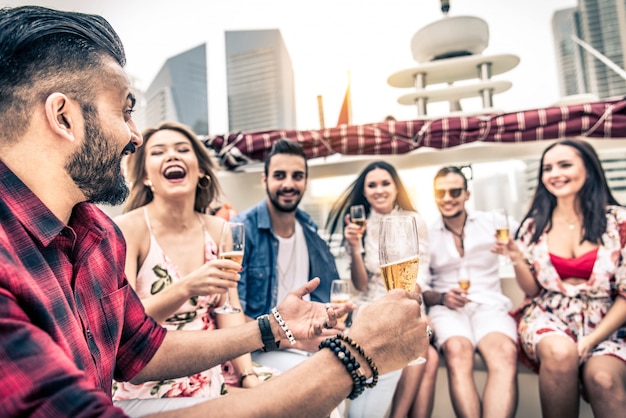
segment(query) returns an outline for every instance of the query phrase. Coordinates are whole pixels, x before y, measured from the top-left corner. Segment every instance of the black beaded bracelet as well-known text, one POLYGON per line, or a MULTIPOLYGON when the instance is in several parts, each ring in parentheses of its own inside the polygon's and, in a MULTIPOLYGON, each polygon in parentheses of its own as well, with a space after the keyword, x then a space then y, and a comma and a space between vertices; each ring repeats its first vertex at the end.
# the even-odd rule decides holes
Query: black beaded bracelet
POLYGON ((367 356, 361 346, 352 340, 349 336, 339 333, 336 337, 344 341, 352 347, 357 350, 362 357, 365 358, 369 366, 372 371, 372 380, 370 383, 366 383, 366 388, 371 388, 375 387, 378 381, 378 369, 371 357, 367 356))
POLYGON ((353 387, 351 392, 347 398, 351 400, 355 399, 362 394, 366 387, 366 377, 363 370, 358 362, 346 346, 342 343, 340 339, 336 337, 331 337, 321 342, 319 348, 329 348, 345 366, 353 381, 353 387))

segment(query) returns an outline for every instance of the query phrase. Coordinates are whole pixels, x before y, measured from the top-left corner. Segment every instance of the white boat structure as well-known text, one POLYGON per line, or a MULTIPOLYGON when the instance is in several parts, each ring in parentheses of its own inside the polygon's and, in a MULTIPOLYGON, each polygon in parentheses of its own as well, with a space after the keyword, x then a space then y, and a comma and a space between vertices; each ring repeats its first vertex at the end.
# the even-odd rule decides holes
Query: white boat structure
POLYGON ((511 88, 512 82, 495 78, 516 67, 521 60, 514 54, 483 54, 489 43, 488 25, 483 19, 471 16, 452 17, 446 14, 443 18, 427 25, 415 33, 411 43, 413 56, 418 65, 389 75, 388 85, 409 91, 397 98, 400 104, 416 107, 416 119, 407 121, 390 120, 362 125, 345 125, 321 130, 278 130, 263 132, 242 132, 203 137, 205 145, 213 150, 225 168, 232 171, 244 171, 265 158, 275 140, 283 138, 301 142, 313 165, 342 165, 365 159, 384 157, 402 167, 434 165, 452 161, 473 161, 498 160, 535 156, 547 145, 544 141, 575 137, 588 139, 600 150, 626 147, 626 101, 619 99, 599 101, 590 95, 565 98, 554 106, 513 112, 504 112, 493 107, 494 96, 511 88), (444 116, 429 116, 428 104, 447 100, 451 110, 444 116), (460 104, 463 99, 481 97, 483 106, 479 111, 464 112, 460 104), (340 155, 360 158, 336 158, 340 155))

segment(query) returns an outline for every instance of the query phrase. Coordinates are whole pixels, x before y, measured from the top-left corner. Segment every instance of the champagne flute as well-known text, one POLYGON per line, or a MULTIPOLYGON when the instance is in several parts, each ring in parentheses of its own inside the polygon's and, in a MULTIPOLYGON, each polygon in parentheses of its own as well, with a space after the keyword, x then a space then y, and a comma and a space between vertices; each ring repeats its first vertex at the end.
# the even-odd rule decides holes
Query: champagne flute
MULTIPOLYGON (((343 304, 347 303, 350 299, 350 282, 346 280, 340 279, 336 279, 331 282, 331 286, 330 299, 331 303, 336 304, 343 304)), ((337 321, 343 323, 346 319, 348 314, 347 313, 340 318, 337 318, 337 321)))
POLYGON ((365 213, 365 209, 363 205, 354 205, 350 207, 350 214, 351 222, 352 222, 358 225, 362 228, 364 225, 366 220, 365 213))
MULTIPOLYGON (((228 259, 241 264, 243 259, 245 240, 245 227, 243 223, 230 222, 226 222, 223 226, 218 249, 218 257, 221 259, 228 259)), ((223 306, 215 309, 215 312, 221 314, 229 314, 242 312, 241 310, 232 306, 230 300, 230 289, 228 289, 226 293, 226 298, 223 306)), ((233 272, 238 273, 238 271, 228 269, 233 272)))
POLYGON ((357 224, 361 229, 359 235, 359 251, 362 252, 363 250, 363 246, 361 238, 364 229, 365 221, 366 223, 365 209, 363 205, 354 205, 350 207, 350 216, 351 222, 357 224))
POLYGON ((464 263, 462 263, 459 269, 458 276, 458 282, 459 286, 464 292, 468 292, 468 291, 470 287, 470 280, 468 272, 466 267, 464 263))
MULTIPOLYGON (((493 213, 494 226, 496 233, 496 239, 498 243, 507 244, 509 240, 509 232, 508 217, 506 209, 496 209, 493 213)), ((504 255, 499 255, 500 264, 504 266, 510 264, 510 260, 504 255)))
MULTIPOLYGON (((414 290, 417 278, 419 266, 419 239, 415 220, 413 216, 386 215, 381 220, 379 242, 379 257, 383 281, 388 292, 393 289, 400 288, 410 292, 414 290)), ((408 364, 415 365, 426 363, 426 358, 419 357, 408 364)))

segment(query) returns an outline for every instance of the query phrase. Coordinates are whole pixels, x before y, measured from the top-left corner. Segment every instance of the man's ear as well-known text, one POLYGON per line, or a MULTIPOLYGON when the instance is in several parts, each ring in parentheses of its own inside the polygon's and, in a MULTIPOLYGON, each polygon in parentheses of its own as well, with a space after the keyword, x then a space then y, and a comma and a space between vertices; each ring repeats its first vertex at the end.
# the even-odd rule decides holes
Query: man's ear
POLYGON ((265 187, 267 182, 267 178, 265 174, 265 173, 262 173, 261 178, 261 182, 265 187))
POLYGON ((76 102, 72 101, 63 93, 56 92, 49 95, 45 102, 45 110, 46 120, 51 130, 62 138, 74 143, 76 133, 78 116, 80 112, 76 102))

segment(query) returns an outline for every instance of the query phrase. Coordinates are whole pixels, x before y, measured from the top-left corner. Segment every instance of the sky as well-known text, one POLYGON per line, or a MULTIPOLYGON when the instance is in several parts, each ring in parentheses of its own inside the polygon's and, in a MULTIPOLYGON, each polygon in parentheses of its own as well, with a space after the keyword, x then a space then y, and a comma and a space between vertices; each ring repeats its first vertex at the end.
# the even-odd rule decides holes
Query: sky
MULTIPOLYGON (((319 0, 312 2, 285 0, 91 0, 34 0, 28 1, 0 0, 0 6, 16 6, 30 4, 103 15, 112 25, 124 43, 128 61, 126 70, 141 88, 146 89, 168 58, 207 42, 209 81, 209 129, 211 134, 222 134, 228 131, 224 43, 224 30, 279 29, 291 58, 295 80, 297 129, 320 129, 317 95, 323 96, 325 124, 332 127, 336 123, 349 78, 351 86, 353 124, 377 123, 390 114, 399 120, 414 119, 417 113, 415 106, 404 106, 397 103, 398 97, 413 90, 395 88, 387 85, 387 78, 395 72, 417 66, 412 56, 410 42, 415 32, 429 23, 443 18, 438 0, 319 0)), ((494 107, 507 111, 549 106, 560 98, 559 94, 551 22, 554 11, 576 6, 577 0, 451 0, 450 16, 475 16, 483 19, 489 24, 490 42, 483 55, 509 53, 519 55, 521 62, 515 69, 493 78, 511 81, 514 85, 509 91, 493 96, 494 107)), ((481 106, 479 101, 468 106, 481 106)))

